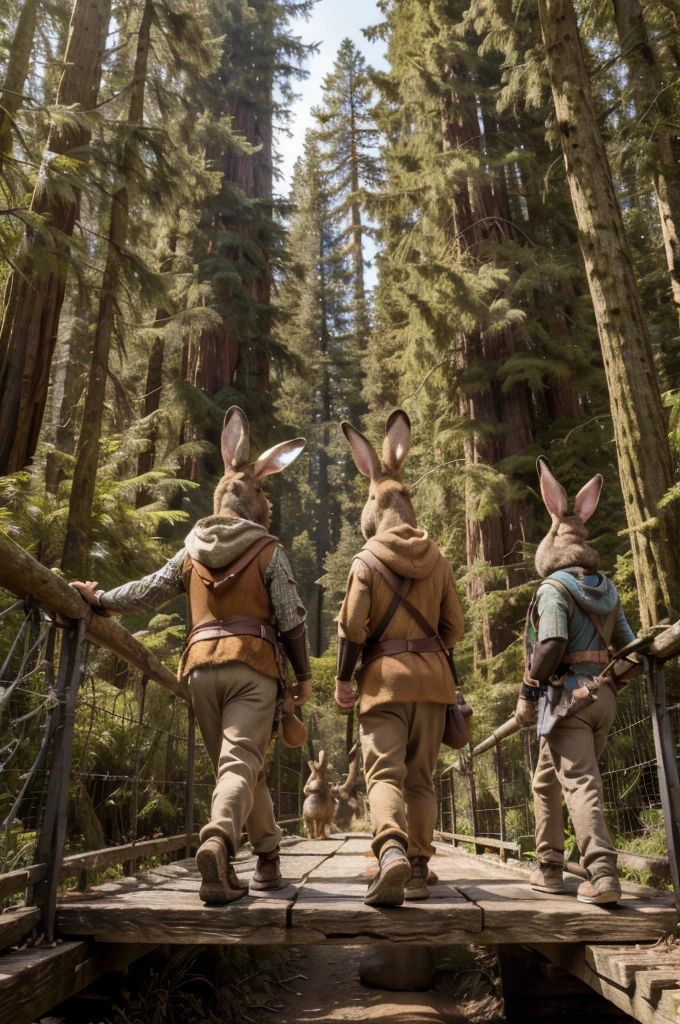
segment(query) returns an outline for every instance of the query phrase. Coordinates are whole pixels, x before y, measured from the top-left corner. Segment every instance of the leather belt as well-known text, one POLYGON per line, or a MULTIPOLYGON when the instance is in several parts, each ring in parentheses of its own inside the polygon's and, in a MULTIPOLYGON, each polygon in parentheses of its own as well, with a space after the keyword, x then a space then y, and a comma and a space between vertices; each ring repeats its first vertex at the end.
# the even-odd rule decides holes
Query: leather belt
POLYGON ((393 638, 365 646, 362 655, 362 667, 380 657, 397 655, 405 653, 417 653, 436 652, 444 650, 440 637, 436 636, 411 639, 393 638))
POLYGON ((244 635, 258 637, 271 643, 278 654, 278 637, 275 629, 271 624, 257 618, 248 616, 235 616, 225 619, 215 619, 195 626, 187 637, 186 648, 200 640, 214 640, 244 635))
POLYGON ((585 663, 608 664, 610 660, 610 656, 607 650, 590 650, 574 652, 568 652, 564 654, 562 660, 564 664, 572 665, 576 664, 585 663))

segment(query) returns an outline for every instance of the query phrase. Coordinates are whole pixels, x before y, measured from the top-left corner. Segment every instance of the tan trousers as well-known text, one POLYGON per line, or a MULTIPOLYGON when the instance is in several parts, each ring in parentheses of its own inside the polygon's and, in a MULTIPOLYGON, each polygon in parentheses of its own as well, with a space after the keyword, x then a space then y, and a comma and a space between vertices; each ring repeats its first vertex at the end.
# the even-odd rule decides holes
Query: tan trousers
POLYGON ((372 847, 378 857, 383 843, 389 839, 397 839, 405 846, 409 857, 431 857, 435 852, 432 841, 437 814, 436 797, 432 777, 436 765, 445 723, 446 705, 427 702, 381 704, 360 716, 362 753, 364 762, 368 798, 374 835, 372 847))
POLYGON ((277 847, 282 833, 275 821, 272 803, 264 771, 264 761, 270 740, 277 696, 277 681, 240 662, 230 662, 223 665, 203 666, 190 672, 189 683, 195 713, 204 743, 215 768, 217 780, 212 799, 211 820, 200 831, 201 842, 214 835, 228 840, 234 853, 238 850, 244 822, 255 853, 268 853, 277 847))
POLYGON ((564 862, 564 835, 561 797, 563 793, 581 855, 581 862, 593 880, 606 875, 616 875, 616 854, 604 820, 602 783, 597 761, 605 748, 608 734, 616 713, 616 698, 610 687, 606 685, 599 688, 597 700, 577 715, 563 720, 554 726, 548 737, 543 738, 533 782, 536 824, 536 849, 538 862, 562 866, 564 862))

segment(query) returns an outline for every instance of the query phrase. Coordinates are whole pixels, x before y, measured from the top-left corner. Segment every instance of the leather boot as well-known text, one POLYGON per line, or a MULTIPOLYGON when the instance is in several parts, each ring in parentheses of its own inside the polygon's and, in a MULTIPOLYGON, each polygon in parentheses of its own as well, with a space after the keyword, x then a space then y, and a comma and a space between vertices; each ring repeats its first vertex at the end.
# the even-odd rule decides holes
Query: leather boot
POLYGON ((536 868, 532 872, 529 877, 530 887, 536 891, 551 894, 562 894, 566 891, 564 886, 563 877, 563 870, 561 866, 543 863, 539 862, 536 868))
POLYGON ((280 867, 280 848, 278 845, 274 850, 258 855, 258 861, 249 888, 254 891, 263 891, 279 889, 287 884, 282 877, 280 867))
POLYGON ((621 886, 617 877, 605 875, 590 881, 584 881, 577 889, 577 900, 584 903, 595 904, 608 904, 618 902, 622 896, 621 886))
POLYGON ((388 840, 381 847, 379 857, 379 868, 378 873, 369 885, 368 891, 364 899, 364 903, 370 905, 393 906, 399 906, 404 902, 405 886, 411 875, 411 865, 401 843, 397 840, 388 840))
POLYGON ((223 838, 212 836, 200 846, 196 854, 196 863, 202 878, 202 882, 199 892, 200 899, 207 904, 223 904, 233 902, 246 895, 248 889, 239 882, 231 863, 232 852, 223 838))
POLYGON ((408 858, 411 866, 411 876, 406 884, 404 896, 405 900, 427 900, 430 896, 430 891, 427 884, 428 874, 428 859, 425 857, 408 858))

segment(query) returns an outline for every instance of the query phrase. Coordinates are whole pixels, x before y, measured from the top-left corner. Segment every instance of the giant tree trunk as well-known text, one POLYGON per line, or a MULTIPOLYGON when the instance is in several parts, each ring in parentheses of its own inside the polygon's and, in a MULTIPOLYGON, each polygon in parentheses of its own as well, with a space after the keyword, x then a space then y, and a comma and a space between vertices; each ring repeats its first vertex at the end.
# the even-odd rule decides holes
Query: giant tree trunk
MULTIPOLYGON (((124 143, 120 166, 122 181, 114 191, 111 204, 108 243, 89 379, 71 494, 62 566, 69 575, 84 579, 88 576, 92 509, 95 487, 111 341, 121 275, 120 255, 126 245, 129 210, 129 188, 138 161, 136 145, 128 137, 124 143)), ((146 0, 140 24, 127 120, 128 128, 142 123, 143 117, 153 6, 152 0, 146 0)))
POLYGON ((665 615, 679 617, 680 551, 676 507, 659 512, 659 502, 673 483, 673 464, 647 324, 644 315, 603 140, 599 128, 572 0, 537 0, 565 163, 595 314, 609 390, 620 476, 634 561, 643 625, 647 626, 665 615))
POLYGON ((30 61, 34 40, 39 0, 25 0, 19 15, 14 36, 12 41, 0 98, 0 170, 2 170, 6 156, 11 153, 13 140, 13 124, 15 116, 22 104, 23 93, 30 66, 30 61))
POLYGON ((671 285, 672 299, 680 320, 680 164, 680 148, 671 135, 667 95, 654 49, 648 35, 640 0, 613 0, 614 9, 621 49, 628 66, 638 115, 644 115, 643 130, 645 125, 651 125, 650 143, 653 150, 649 155, 649 163, 653 179, 671 285))
MULTIPOLYGON (((17 269, 10 274, 5 291, 2 325, 0 329, 0 475, 21 470, 34 454, 44 413, 50 371, 63 299, 67 269, 68 243, 64 240, 72 234, 79 208, 78 194, 69 196, 48 186, 52 154, 65 154, 88 147, 91 135, 90 127, 82 123, 75 125, 60 122, 51 127, 45 149, 47 154, 39 173, 31 204, 31 212, 44 218, 44 230, 27 229, 17 257, 17 269), (49 266, 46 270, 45 249, 50 253, 49 266)), ((92 110, 95 105, 100 83, 102 61, 110 17, 111 0, 76 0, 72 15, 63 71, 56 97, 58 105, 75 106, 84 111, 92 110)))

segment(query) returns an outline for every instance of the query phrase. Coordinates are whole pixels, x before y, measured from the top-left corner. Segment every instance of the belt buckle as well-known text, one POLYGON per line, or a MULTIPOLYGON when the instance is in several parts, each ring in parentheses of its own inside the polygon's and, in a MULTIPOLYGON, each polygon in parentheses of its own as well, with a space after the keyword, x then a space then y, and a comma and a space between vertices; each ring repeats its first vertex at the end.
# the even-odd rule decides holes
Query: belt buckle
POLYGON ((266 634, 266 628, 262 623, 260 626, 260 634, 262 639, 267 639, 266 634))

